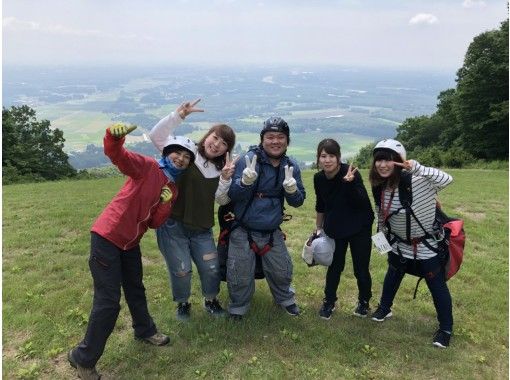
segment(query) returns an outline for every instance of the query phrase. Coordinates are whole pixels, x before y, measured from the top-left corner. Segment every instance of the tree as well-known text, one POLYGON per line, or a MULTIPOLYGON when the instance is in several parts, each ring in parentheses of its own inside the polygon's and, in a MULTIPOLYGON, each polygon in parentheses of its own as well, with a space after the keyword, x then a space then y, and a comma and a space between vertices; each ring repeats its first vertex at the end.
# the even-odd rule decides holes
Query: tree
POLYGON ((508 36, 508 19, 501 24, 500 29, 485 32, 476 37, 470 45, 466 54, 463 67, 457 71, 457 95, 455 101, 455 106, 461 127, 460 132, 460 141, 463 148, 478 158, 499 159, 508 159, 508 101, 509 97, 508 60, 509 55, 508 36))
POLYGON ((467 50, 463 65, 457 72, 457 88, 443 91, 439 94, 437 112, 430 116, 407 118, 397 129, 397 139, 403 143, 409 154, 429 158, 440 151, 444 152, 444 161, 453 166, 458 166, 460 161, 468 162, 474 159, 497 159, 508 160, 509 114, 508 45, 508 20, 505 20, 499 29, 485 32, 475 37, 467 50))
POLYGON ((65 140, 62 131, 58 129, 51 130, 49 120, 37 121, 35 111, 27 105, 18 107, 14 106, 9 109, 3 108, 2 115, 2 147, 3 151, 2 164, 4 183, 32 180, 54 180, 76 175, 76 170, 69 164, 67 155, 63 150, 65 140))

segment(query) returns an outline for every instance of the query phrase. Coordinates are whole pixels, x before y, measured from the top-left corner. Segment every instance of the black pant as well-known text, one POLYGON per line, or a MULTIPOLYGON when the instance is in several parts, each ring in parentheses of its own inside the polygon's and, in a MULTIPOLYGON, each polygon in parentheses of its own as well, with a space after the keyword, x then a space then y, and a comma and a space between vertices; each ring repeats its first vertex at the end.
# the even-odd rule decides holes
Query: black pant
POLYGON ((371 253, 371 226, 366 226, 360 232, 342 239, 335 239, 335 250, 333 260, 327 271, 325 290, 325 300, 332 303, 337 300, 337 290, 340 280, 341 274, 345 266, 345 258, 348 244, 350 247, 353 265, 354 274, 357 280, 358 290, 358 300, 368 302, 372 295, 371 288, 372 282, 369 268, 371 253))
POLYGON ((114 328, 120 309, 121 285, 131 314, 135 337, 144 338, 152 336, 157 332, 156 327, 148 311, 145 290, 142 280, 143 274, 140 249, 139 245, 127 251, 122 250, 96 233, 91 233, 91 248, 89 264, 94 283, 94 297, 86 334, 83 340, 75 349, 73 355, 79 365, 90 368, 95 366, 102 354, 107 340, 114 328))

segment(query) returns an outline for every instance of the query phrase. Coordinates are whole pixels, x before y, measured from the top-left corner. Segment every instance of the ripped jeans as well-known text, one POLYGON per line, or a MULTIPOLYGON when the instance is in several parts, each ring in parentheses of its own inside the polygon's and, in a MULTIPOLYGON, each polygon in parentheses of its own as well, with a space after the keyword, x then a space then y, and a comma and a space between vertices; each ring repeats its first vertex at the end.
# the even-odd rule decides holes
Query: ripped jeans
POLYGON ((157 241, 160 250, 166 262, 168 270, 173 297, 174 302, 188 302, 191 292, 192 262, 194 262, 200 277, 203 298, 212 299, 218 295, 220 288, 220 275, 218 257, 211 228, 208 230, 194 230, 186 227, 180 222, 170 218, 156 230, 157 241))

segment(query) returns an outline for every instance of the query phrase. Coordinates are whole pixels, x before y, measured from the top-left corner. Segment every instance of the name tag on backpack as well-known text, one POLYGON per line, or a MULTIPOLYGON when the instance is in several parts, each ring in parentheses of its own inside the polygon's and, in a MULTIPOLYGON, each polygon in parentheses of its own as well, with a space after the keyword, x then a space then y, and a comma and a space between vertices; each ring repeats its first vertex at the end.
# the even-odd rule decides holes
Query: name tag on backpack
POLYGON ((382 232, 379 232, 372 236, 372 240, 376 248, 380 254, 384 254, 388 252, 392 251, 392 248, 385 236, 382 232))

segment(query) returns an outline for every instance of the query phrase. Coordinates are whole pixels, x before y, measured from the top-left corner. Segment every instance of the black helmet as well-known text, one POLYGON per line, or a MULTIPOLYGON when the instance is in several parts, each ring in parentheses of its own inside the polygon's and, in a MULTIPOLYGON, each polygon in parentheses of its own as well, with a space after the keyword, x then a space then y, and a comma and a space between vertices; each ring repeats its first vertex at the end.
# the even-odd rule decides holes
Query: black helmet
POLYGON ((290 143, 290 136, 289 127, 286 121, 280 117, 271 117, 264 122, 263 128, 260 133, 260 137, 262 142, 263 136, 266 132, 280 132, 286 135, 287 139, 287 143, 290 143))

